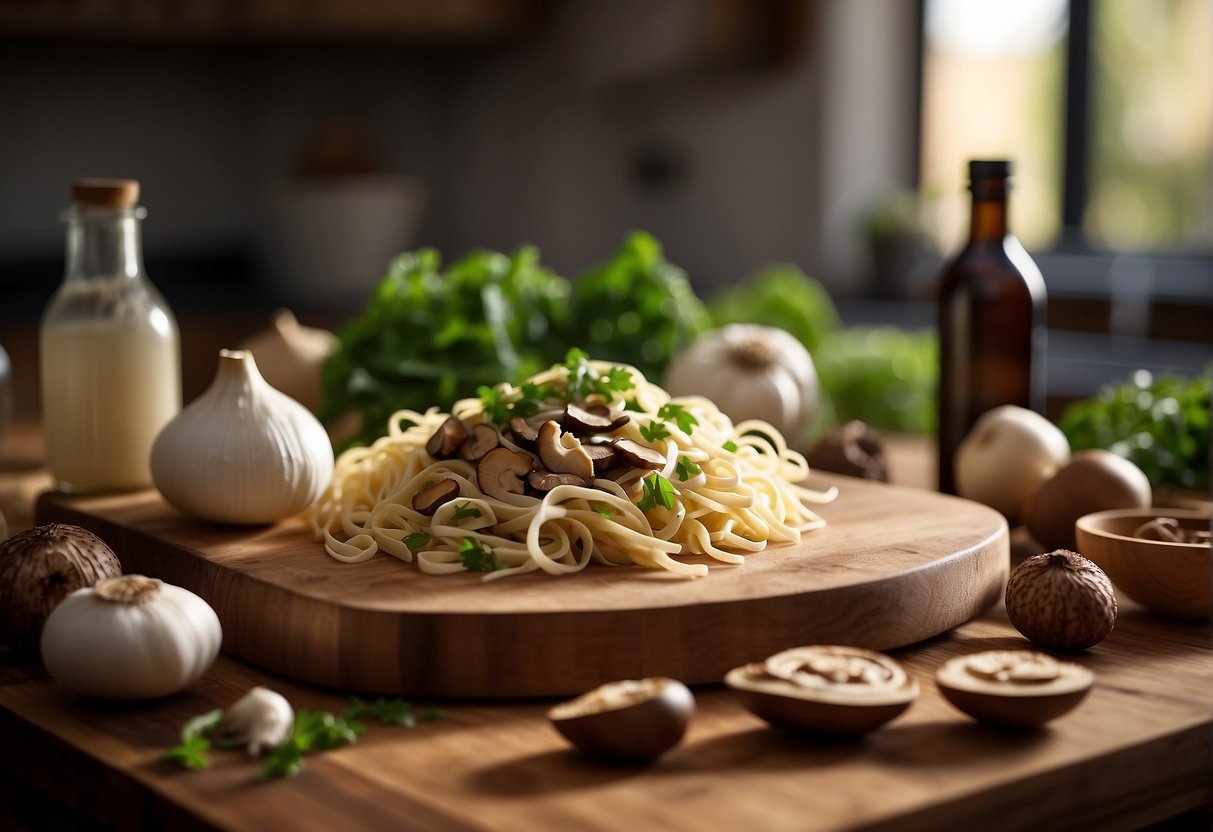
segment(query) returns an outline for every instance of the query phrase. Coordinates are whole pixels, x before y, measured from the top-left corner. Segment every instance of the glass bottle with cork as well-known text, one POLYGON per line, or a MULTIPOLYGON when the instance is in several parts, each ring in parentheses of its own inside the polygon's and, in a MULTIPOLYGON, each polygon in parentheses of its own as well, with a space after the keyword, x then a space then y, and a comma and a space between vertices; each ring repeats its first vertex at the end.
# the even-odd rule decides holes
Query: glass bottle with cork
POLYGON ((150 452, 157 433, 181 408, 179 333, 173 313, 144 273, 140 225, 147 212, 138 205, 139 182, 131 180, 81 180, 72 185, 72 204, 62 217, 67 224, 65 278, 44 312, 40 332, 42 411, 48 466, 59 490, 75 493, 130 490, 151 486, 150 452))
POLYGON ((955 493, 953 462, 957 446, 983 412, 1008 403, 1042 412, 1045 404, 1046 290, 1041 273, 1018 239, 1009 232, 1007 218, 1008 194, 1011 184, 1012 162, 1004 160, 974 160, 969 162, 972 205, 969 242, 944 270, 938 297, 938 319, 940 336, 939 433, 939 488, 946 493, 955 493))

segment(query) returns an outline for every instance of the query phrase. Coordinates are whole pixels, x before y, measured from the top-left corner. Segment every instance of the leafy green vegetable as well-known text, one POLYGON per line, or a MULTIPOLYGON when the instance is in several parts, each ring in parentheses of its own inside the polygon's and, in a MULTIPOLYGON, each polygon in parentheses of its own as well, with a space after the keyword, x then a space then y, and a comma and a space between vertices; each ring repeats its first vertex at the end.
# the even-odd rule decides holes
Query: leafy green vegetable
POLYGON ((653 443, 671 436, 667 427, 661 421, 655 421, 648 424, 640 425, 639 430, 643 438, 649 443, 653 443))
POLYGON ((1208 376, 1189 379, 1171 376, 1154 379, 1147 371, 1138 371, 1130 381, 1104 386, 1096 396, 1068 405, 1058 423, 1075 452, 1092 448, 1103 448, 1130 460, 1143 470, 1152 485, 1207 491, 1210 484, 1210 382, 1208 376))
POLYGON ((938 338, 933 330, 909 332, 893 327, 853 327, 840 330, 824 338, 819 349, 813 356, 822 386, 833 412, 833 421, 839 424, 859 418, 878 430, 928 435, 936 431, 936 390, 938 375, 938 338))
POLYGON ((310 712, 301 710, 296 713, 293 727, 286 740, 266 755, 259 779, 266 780, 282 777, 295 777, 304 767, 304 756, 311 751, 324 751, 355 743, 358 737, 365 729, 362 724, 328 712, 310 712))
POLYGON ((651 379, 659 379, 668 361, 710 325, 706 309, 693 291, 684 271, 665 260, 660 242, 646 232, 632 232, 609 261, 584 272, 574 281, 571 296, 572 326, 570 342, 584 344, 595 357, 631 364, 651 379))
POLYGON ((453 519, 457 522, 463 519, 473 518, 481 516, 481 511, 467 502, 456 505, 453 514, 453 519))
POLYGON ((568 282, 540 265, 538 249, 526 245, 510 255, 489 251, 473 252, 443 270, 440 254, 431 248, 397 256, 360 315, 339 333, 340 347, 323 369, 324 400, 321 418, 329 423, 349 411, 361 412, 364 422, 351 443, 368 443, 386 432, 387 417, 402 407, 422 411, 436 405, 447 409, 456 399, 473 394, 478 388, 524 377, 557 362, 565 351, 568 282))
POLYGON ((692 434, 694 426, 698 425, 697 419, 680 404, 672 403, 666 403, 657 410, 657 418, 667 421, 673 421, 683 433, 688 435, 692 434))
POLYGON ((431 534, 424 532, 414 532, 404 538, 405 545, 411 550, 416 550, 424 546, 429 543, 431 539, 431 534))
POLYGON ((207 736, 215 729, 223 715, 222 709, 216 709, 192 718, 184 724, 180 733, 181 743, 167 751, 163 756, 166 761, 173 762, 190 769, 197 770, 208 768, 212 760, 206 752, 210 750, 211 743, 207 736))
POLYGON ((684 455, 679 457, 676 463, 676 472, 679 480, 684 482, 701 473, 701 469, 694 462, 684 455))
POLYGON ((737 444, 731 440, 729 440, 722 444, 723 449, 729 452, 736 452, 738 448, 737 444))
POLYGON ((730 323, 743 322, 773 326, 786 330, 804 344, 815 358, 822 340, 839 328, 839 317, 830 296, 819 282, 807 276, 796 266, 789 264, 771 265, 746 279, 735 287, 711 296, 708 306, 713 325, 719 327, 730 323))
POLYGON ((498 560, 495 554, 476 539, 466 538, 461 542, 459 554, 464 567, 469 571, 477 571, 490 572, 505 568, 498 560))
POLYGON ((356 697, 352 697, 350 706, 342 712, 341 718, 348 721, 358 720, 369 716, 374 717, 384 726, 415 727, 417 722, 442 718, 446 715, 441 709, 433 708, 414 714, 411 702, 401 699, 388 700, 381 697, 373 703, 366 703, 356 697))
POLYGON ((668 479, 656 472, 643 479, 643 491, 641 501, 637 504, 642 512, 647 512, 659 505, 671 511, 674 506, 675 489, 668 479))

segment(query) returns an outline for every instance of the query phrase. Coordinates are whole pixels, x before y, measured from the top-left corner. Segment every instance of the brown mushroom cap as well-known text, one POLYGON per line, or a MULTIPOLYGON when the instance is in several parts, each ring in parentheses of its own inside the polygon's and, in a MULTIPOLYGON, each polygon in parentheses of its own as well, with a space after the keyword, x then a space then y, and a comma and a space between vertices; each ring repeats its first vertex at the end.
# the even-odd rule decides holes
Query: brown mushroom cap
POLYGON ((570 433, 562 433, 559 424, 549 420, 539 427, 536 448, 540 460, 547 469, 555 473, 570 473, 588 480, 594 477, 593 460, 585 450, 578 439, 570 433))
POLYGON ((611 444, 621 459, 633 467, 654 470, 664 467, 666 460, 665 456, 657 451, 631 439, 617 439, 611 444))
POLYGON ((529 450, 533 450, 538 437, 537 431, 525 418, 518 416, 510 418, 509 425, 509 429, 512 437, 516 444, 529 450))
POLYGON ((450 478, 444 478, 415 493, 412 499, 412 506, 415 511, 427 516, 432 516, 440 506, 452 500, 458 496, 460 490, 458 481, 450 478))
POLYGON ((583 443, 582 447, 591 458, 595 476, 600 476, 616 465, 619 456, 611 444, 583 443))
POLYGON ((566 405, 562 420, 562 424, 565 429, 581 436, 610 432, 630 422, 630 416, 626 413, 621 413, 617 416, 612 417, 609 408, 603 405, 592 405, 584 406, 570 401, 566 405))
POLYGON ((655 759, 678 743, 684 735, 694 710, 694 696, 684 684, 673 679, 654 677, 640 680, 627 680, 605 684, 579 697, 550 708, 548 715, 556 729, 580 750, 592 756, 635 761, 645 761, 655 759))
POLYGON ((469 436, 466 426, 457 418, 451 416, 444 421, 426 443, 426 451, 433 459, 449 459, 454 457, 459 449, 469 436))
POLYGON ((995 650, 960 656, 945 662, 936 673, 936 684, 945 698, 960 710, 980 721, 1015 727, 1035 727, 1061 716, 1081 703, 1092 687, 1094 674, 1077 663, 1059 661, 1042 653, 1026 650, 995 650))
POLYGON ((526 452, 514 451, 500 446, 491 450, 477 462, 477 482, 484 493, 502 500, 511 494, 517 495, 524 493, 525 486, 522 478, 527 476, 534 466, 534 459, 526 452))
POLYGON ((475 461, 481 458, 489 451, 500 444, 500 435, 493 425, 486 423, 479 423, 473 426, 470 438, 463 443, 459 450, 459 457, 468 461, 475 461))

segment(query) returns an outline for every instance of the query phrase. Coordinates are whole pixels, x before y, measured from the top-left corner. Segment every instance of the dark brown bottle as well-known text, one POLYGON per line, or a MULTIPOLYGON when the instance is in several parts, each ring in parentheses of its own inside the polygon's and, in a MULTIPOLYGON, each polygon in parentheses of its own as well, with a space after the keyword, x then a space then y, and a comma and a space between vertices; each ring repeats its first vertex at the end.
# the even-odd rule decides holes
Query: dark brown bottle
POLYGON ((969 166, 972 209, 969 241, 944 271, 938 297, 938 318, 940 333, 939 437, 939 490, 954 494, 953 459, 957 446, 983 412, 1008 403, 1043 412, 1045 392, 1046 288, 1039 269, 1017 239, 1007 231, 1007 201, 1012 169, 1011 161, 970 161, 969 166))

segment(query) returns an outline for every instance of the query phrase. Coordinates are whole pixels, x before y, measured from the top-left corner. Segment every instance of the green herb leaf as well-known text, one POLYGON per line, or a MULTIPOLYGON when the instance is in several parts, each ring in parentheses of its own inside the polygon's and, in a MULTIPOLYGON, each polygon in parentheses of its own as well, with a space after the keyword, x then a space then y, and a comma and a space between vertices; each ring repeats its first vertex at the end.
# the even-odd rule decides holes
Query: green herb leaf
POLYGON ((684 434, 690 435, 698 423, 697 419, 680 404, 672 403, 665 403, 658 411, 656 416, 660 419, 674 422, 684 434))
POLYGON ((482 511, 466 502, 456 505, 453 513, 456 524, 463 519, 473 518, 481 516, 482 511))
POLYGON ((722 444, 723 449, 729 452, 735 452, 738 450, 738 446, 733 440, 729 440, 722 444))
POLYGON ((165 752, 162 759, 192 770, 200 770, 208 768, 211 764, 211 759, 206 752, 210 749, 210 742, 204 737, 193 737, 165 752))
POLYGON ((606 519, 610 520, 614 520, 614 512, 610 507, 603 505, 594 505, 594 511, 606 519))
POLYGON ((432 537, 429 533, 419 531, 408 535, 404 539, 405 545, 411 550, 416 550, 424 546, 429 543, 432 537))
POLYGON ((477 540, 467 538, 461 542, 459 554, 464 567, 469 571, 489 572, 506 568, 504 564, 500 563, 490 549, 484 546, 477 540))
POLYGON ((600 377, 599 382, 600 392, 604 393, 623 392, 634 388, 634 383, 630 372, 622 367, 612 367, 605 376, 600 377))
POLYGON ((676 463, 676 472, 679 480, 684 482, 701 473, 701 469, 691 460, 684 455, 679 457, 676 463))
POLYGON ((193 717, 183 725, 180 736, 183 742, 208 735, 215 729, 223 717, 223 709, 215 709, 206 713, 193 717))
POLYGON ((634 397, 625 400, 624 407, 624 411, 638 412, 642 413, 645 412, 643 407, 639 405, 639 404, 634 397))
POLYGON ((503 393, 499 388, 482 385, 477 390, 483 411, 495 424, 504 424, 510 417, 510 405, 504 401, 503 393))
POLYGON ((641 501, 637 504, 642 512, 647 512, 659 505, 669 510, 673 510, 675 491, 673 486, 664 476, 654 473, 643 479, 643 492, 641 501))
POLYGON ((351 697, 351 705, 341 714, 344 719, 351 720, 371 716, 376 718, 381 725, 389 726, 412 727, 419 721, 425 721, 444 717, 445 713, 439 709, 432 708, 415 715, 411 702, 401 699, 388 700, 381 698, 372 703, 366 703, 355 697, 351 697))
POLYGON ((645 425, 641 425, 639 429, 642 436, 647 442, 653 443, 663 439, 667 438, 671 435, 664 423, 655 421, 645 425))

